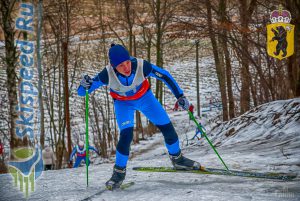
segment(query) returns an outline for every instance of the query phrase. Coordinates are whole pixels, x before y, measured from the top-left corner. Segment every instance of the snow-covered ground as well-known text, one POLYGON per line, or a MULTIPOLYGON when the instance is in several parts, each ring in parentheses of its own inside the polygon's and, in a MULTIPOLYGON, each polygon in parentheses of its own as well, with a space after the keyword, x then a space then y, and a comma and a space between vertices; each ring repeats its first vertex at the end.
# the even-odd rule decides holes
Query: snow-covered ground
MULTIPOLYGON (((137 145, 132 147, 133 156, 128 163, 126 182, 134 181, 135 185, 125 190, 109 191, 104 191, 90 200, 118 200, 127 201, 136 200, 142 201, 171 200, 217 200, 231 200, 235 201, 248 200, 264 200, 268 201, 285 200, 300 200, 300 180, 299 175, 295 180, 287 182, 262 179, 209 175, 198 175, 187 173, 149 173, 132 171, 133 166, 171 166, 161 135, 159 134, 146 141, 141 141, 142 145, 137 145), (143 149, 141 154, 141 146, 143 149)), ((300 98, 288 100, 272 102, 258 107, 236 119, 208 128, 208 136, 216 146, 218 151, 230 169, 247 170, 263 172, 273 171, 278 172, 289 172, 300 173, 300 98)), ((85 168, 57 170, 44 172, 36 184, 36 190, 30 195, 29 200, 82 200, 94 194, 104 188, 104 183, 110 178, 113 164, 90 165, 89 172, 90 180, 89 187, 86 187, 85 168)), ((187 144, 184 139, 190 139, 195 131, 188 128, 189 121, 185 112, 181 111, 170 115, 181 138, 183 151, 185 155, 208 167, 215 167, 222 168, 222 164, 204 139, 191 141, 187 144)), ((0 200, 25 200, 22 193, 13 186, 11 175, 0 175, 0 200)))

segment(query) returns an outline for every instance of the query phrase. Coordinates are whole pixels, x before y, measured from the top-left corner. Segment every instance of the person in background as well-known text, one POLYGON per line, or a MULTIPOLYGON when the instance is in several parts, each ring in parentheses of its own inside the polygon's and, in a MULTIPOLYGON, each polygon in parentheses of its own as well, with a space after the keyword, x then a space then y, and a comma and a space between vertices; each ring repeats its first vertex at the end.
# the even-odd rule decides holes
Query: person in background
POLYGON ((42 152, 43 161, 44 165, 44 171, 51 170, 53 170, 54 169, 55 159, 56 161, 55 156, 50 146, 49 145, 45 145, 45 147, 43 151, 42 152))
POLYGON ((195 133, 195 134, 191 140, 193 140, 195 139, 196 136, 199 141, 203 136, 202 135, 202 133, 198 127, 197 126, 195 133))
MULTIPOLYGON (((76 158, 75 163, 73 167, 74 168, 80 167, 79 166, 80 164, 83 159, 85 163, 86 161, 86 149, 85 145, 83 141, 79 141, 78 145, 77 145, 74 147, 70 156, 69 162, 70 164, 72 160, 75 154, 76 154, 76 158)), ((89 146, 88 150, 93 150, 95 152, 99 155, 100 155, 99 151, 95 148, 91 146, 89 146)), ((89 159, 88 164, 89 166, 90 161, 89 159)))

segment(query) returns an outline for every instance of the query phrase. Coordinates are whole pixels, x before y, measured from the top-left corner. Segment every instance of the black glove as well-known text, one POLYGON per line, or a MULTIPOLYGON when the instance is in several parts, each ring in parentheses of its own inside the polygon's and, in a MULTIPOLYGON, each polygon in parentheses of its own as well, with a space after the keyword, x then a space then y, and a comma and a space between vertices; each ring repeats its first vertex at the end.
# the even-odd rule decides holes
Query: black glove
POLYGON ((84 75, 81 81, 80 85, 85 88, 85 90, 91 89, 90 88, 93 82, 93 79, 88 76, 89 75, 84 75))
POLYGON ((185 96, 181 96, 177 101, 178 101, 178 105, 184 109, 184 110, 188 110, 189 108, 189 104, 190 106, 189 102, 185 96))

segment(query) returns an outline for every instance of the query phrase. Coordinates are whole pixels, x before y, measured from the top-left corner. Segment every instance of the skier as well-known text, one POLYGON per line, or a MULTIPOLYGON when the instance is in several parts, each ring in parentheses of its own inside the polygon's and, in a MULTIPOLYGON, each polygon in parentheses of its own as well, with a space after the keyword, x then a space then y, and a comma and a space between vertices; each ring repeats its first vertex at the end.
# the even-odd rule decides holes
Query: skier
POLYGON ((195 134, 191 140, 194 140, 195 138, 196 136, 199 141, 202 137, 202 133, 198 127, 197 126, 195 133, 195 134), (200 136, 200 137, 199 138, 199 136, 200 136))
POLYGON ((121 45, 112 44, 109 50, 109 54, 110 65, 105 68, 92 79, 87 75, 84 76, 78 89, 78 94, 84 97, 86 89, 89 93, 102 86, 107 85, 110 89, 110 94, 114 101, 114 106, 118 125, 120 133, 119 141, 117 145, 116 158, 112 176, 106 183, 107 189, 112 190, 119 187, 125 178, 127 161, 128 161, 130 144, 133 138, 134 114, 135 110, 139 110, 154 124, 159 128, 163 135, 165 140, 165 145, 168 150, 171 161, 174 167, 178 169, 200 169, 200 163, 189 159, 183 156, 180 149, 178 136, 166 112, 154 96, 147 79, 150 76, 163 81, 173 93, 177 99, 179 105, 186 111, 189 107, 189 103, 183 92, 174 79, 168 72, 142 59, 130 57, 129 52, 121 45))
MULTIPOLYGON (((71 154, 70 157, 69 163, 71 163, 72 160, 75 154, 76 154, 77 157, 76 158, 75 164, 74 164, 73 168, 75 168, 79 167, 80 164, 83 159, 85 163, 86 161, 86 148, 84 142, 80 141, 79 141, 78 145, 76 145, 73 149, 71 154)), ((95 152, 99 155, 101 154, 98 151, 98 150, 91 146, 89 146, 89 150, 93 150, 95 152)), ((88 166, 90 162, 91 161, 88 161, 88 166)))

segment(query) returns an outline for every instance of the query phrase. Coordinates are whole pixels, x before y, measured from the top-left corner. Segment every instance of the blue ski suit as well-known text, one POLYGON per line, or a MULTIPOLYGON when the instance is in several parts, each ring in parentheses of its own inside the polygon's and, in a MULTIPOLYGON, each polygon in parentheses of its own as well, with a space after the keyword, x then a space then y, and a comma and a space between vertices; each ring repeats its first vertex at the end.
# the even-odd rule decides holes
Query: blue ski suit
MULTIPOLYGON (((86 161, 86 152, 85 147, 80 148, 77 144, 73 149, 71 154, 70 157, 70 162, 76 153, 76 158, 75 163, 73 167, 74 168, 80 167, 79 166, 80 164, 83 159, 85 163, 86 161)), ((98 150, 91 146, 89 146, 89 150, 92 150, 96 152, 97 154, 98 152, 98 150)), ((88 166, 90 162, 91 161, 88 161, 88 166)))
MULTIPOLYGON (((117 145, 116 158, 116 165, 120 167, 126 167, 129 155, 130 144, 133 138, 134 116, 134 112, 137 110, 143 113, 152 123, 158 127, 164 136, 166 148, 168 149, 169 154, 174 155, 178 154, 180 151, 178 136, 166 112, 158 101, 154 96, 150 88, 150 86, 145 93, 139 98, 135 100, 118 100, 114 99, 114 105, 117 122, 119 128, 120 134, 119 140, 117 145)), ((183 95, 183 92, 169 72, 154 65, 145 60, 142 60, 143 64, 143 74, 145 78, 153 77, 164 82, 173 93, 177 99, 183 95)), ((127 77, 121 74, 116 70, 114 69, 115 74, 121 84, 125 86, 129 86, 133 83, 137 69, 138 63, 137 58, 131 57, 131 75, 127 77)), ((88 92, 90 93, 102 86, 109 84, 109 73, 106 67, 93 78, 93 82, 88 92)), ((142 87, 141 84, 134 89, 126 92, 125 96, 132 96, 142 87)), ((78 96, 85 96, 85 91, 84 87, 80 85, 78 89, 78 96)), ((110 88, 111 92, 117 93, 119 92, 110 88)))

